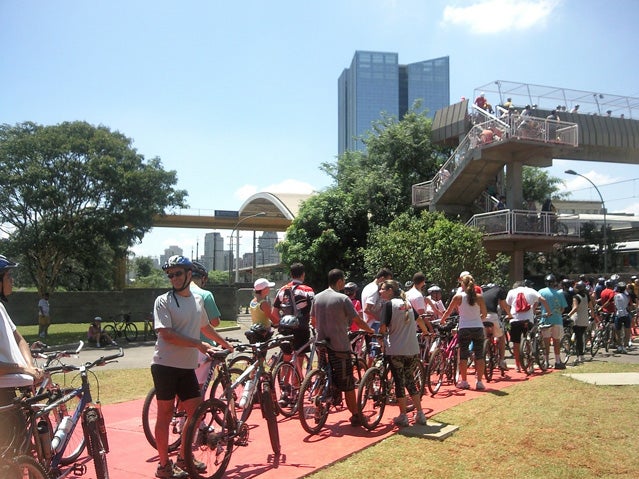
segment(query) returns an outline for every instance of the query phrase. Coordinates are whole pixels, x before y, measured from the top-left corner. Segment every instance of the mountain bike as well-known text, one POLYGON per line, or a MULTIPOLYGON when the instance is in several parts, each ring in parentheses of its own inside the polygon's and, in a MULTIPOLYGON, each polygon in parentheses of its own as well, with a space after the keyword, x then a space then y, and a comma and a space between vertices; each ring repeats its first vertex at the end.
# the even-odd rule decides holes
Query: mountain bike
POLYGON ((445 326, 437 325, 435 327, 439 335, 437 339, 437 343, 431 354, 426 372, 426 384, 431 395, 434 396, 438 393, 445 379, 450 383, 455 384, 458 375, 459 359, 459 348, 457 332, 457 318, 451 318, 445 326))
POLYGON ((124 313, 109 318, 112 324, 105 324, 102 328, 103 333, 107 334, 114 341, 118 338, 124 336, 127 342, 132 342, 137 340, 138 332, 137 326, 132 322, 130 313, 124 313))
POLYGON ((191 479, 216 479, 222 477, 229 463, 234 446, 248 446, 249 428, 246 422, 254 405, 259 401, 263 416, 266 421, 273 453, 279 456, 281 449, 277 421, 272 376, 266 369, 266 357, 269 350, 290 342, 293 335, 277 337, 260 343, 236 346, 238 350, 252 350, 255 361, 233 381, 224 359, 228 351, 216 352, 214 356, 222 386, 226 385, 223 390, 222 398, 212 396, 197 406, 192 416, 187 420, 183 436, 185 443, 185 458, 186 468, 191 479), (240 401, 244 402, 241 415, 238 417, 235 403, 237 398, 236 389, 240 386, 244 387, 240 401), (198 471, 194 461, 203 462, 206 466, 205 471, 198 471))
POLYGON ((499 368, 501 377, 505 377, 505 369, 500 366, 504 363, 501 362, 506 359, 501 356, 499 344, 500 338, 494 337, 494 324, 489 321, 483 321, 486 336, 484 348, 485 356, 485 376, 487 381, 490 382, 493 377, 494 368, 499 368))
POLYGON ((591 356, 594 357, 602 346, 604 347, 606 352, 615 347, 614 320, 612 313, 600 313, 600 317, 601 319, 591 342, 591 356))
POLYGON ((541 335, 541 330, 553 326, 548 324, 540 324, 539 319, 535 318, 534 322, 531 327, 527 320, 522 332, 522 336, 520 344, 520 363, 524 372, 528 375, 534 374, 534 365, 536 362, 543 373, 548 369, 548 363, 546 357, 543 339, 541 335))

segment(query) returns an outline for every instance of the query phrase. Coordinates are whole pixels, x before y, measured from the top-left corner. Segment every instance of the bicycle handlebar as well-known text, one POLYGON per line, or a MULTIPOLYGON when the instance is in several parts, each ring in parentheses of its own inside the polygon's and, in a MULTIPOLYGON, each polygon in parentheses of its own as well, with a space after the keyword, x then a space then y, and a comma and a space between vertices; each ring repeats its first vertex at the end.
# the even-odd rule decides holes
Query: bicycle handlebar
POLYGON ((119 358, 124 356, 123 348, 119 348, 118 353, 112 355, 106 356, 102 356, 98 358, 91 362, 87 362, 82 366, 68 365, 63 365, 50 367, 46 367, 45 370, 50 373, 59 372, 61 371, 66 372, 75 371, 79 370, 83 367, 86 369, 90 369, 96 366, 102 366, 110 362, 113 362, 119 358))

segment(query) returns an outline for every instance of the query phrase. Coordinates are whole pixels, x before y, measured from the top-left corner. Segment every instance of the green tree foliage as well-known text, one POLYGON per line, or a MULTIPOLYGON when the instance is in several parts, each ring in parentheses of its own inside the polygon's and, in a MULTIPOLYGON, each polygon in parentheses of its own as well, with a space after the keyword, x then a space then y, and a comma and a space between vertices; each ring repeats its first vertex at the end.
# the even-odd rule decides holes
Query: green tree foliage
POLYGON ((550 176, 547 171, 541 168, 524 166, 522 169, 522 180, 523 198, 527 201, 533 201, 542 204, 546 198, 559 199, 566 197, 570 193, 559 193, 559 187, 563 185, 563 181, 559 178, 550 176))
MULTIPOLYGON (((499 263, 491 263, 482 243, 481 233, 477 230, 448 219, 441 213, 422 212, 418 217, 406 212, 400 215, 387 226, 375 227, 370 233, 368 245, 364 254, 366 269, 371 272, 385 266, 393 271, 395 278, 403 282, 411 278, 415 272, 421 271, 426 275, 428 283, 436 283, 446 292, 456 287, 459 273, 464 270, 469 270, 479 284, 490 282, 502 282, 504 272, 499 270, 499 263)), ((499 261, 503 266, 503 258, 499 261)))
POLYGON ((51 291, 60 285, 72 289, 86 289, 103 286, 106 277, 113 274, 113 264, 126 256, 126 251, 152 227, 153 218, 167 208, 184 206, 185 191, 173 189, 177 181, 175 171, 164 171, 159 157, 147 160, 132 147, 132 140, 103 126, 96 127, 85 122, 76 121, 46 127, 30 122, 13 125, 0 125, 0 163, 3 173, 0 178, 0 225, 9 236, 14 250, 19 251, 23 263, 40 292, 51 291))
POLYGON ((213 270, 208 272, 208 284, 228 284, 229 275, 230 274, 226 271, 213 270))

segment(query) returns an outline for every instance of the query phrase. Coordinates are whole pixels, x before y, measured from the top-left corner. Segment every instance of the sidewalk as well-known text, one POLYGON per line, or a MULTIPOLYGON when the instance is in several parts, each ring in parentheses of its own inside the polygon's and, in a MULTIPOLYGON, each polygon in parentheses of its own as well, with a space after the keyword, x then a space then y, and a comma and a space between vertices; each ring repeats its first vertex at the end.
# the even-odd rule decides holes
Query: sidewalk
MULTIPOLYGON (((280 458, 274 458, 269 441, 267 428, 259 410, 254 411, 249 420, 251 427, 249 445, 235 450, 224 477, 235 479, 263 478, 294 479, 302 477, 380 441, 400 430, 392 425, 392 418, 398 414, 398 408, 388 406, 378 428, 370 432, 360 427, 351 427, 348 421, 350 415, 346 409, 329 415, 326 428, 318 435, 310 436, 303 430, 297 418, 282 419, 278 422, 282 451, 280 458)), ((156 451, 148 444, 144 436, 140 419, 143 399, 103 407, 108 430, 110 452, 107 457, 111 479, 153 478, 158 461, 156 451)), ((486 383, 487 391, 458 390, 452 386, 445 386, 435 398, 425 395, 422 402, 426 413, 429 418, 438 413, 463 402, 482 395, 494 393, 511 385, 528 380, 525 375, 510 370, 504 378, 497 377, 492 383, 486 383)), ((95 479, 94 465, 89 461, 84 479, 95 479)), ((420 435, 420 426, 411 426, 407 434, 420 435)), ((424 433, 434 428, 422 427, 424 433)), ((532 378, 541 376, 537 373, 532 378)))

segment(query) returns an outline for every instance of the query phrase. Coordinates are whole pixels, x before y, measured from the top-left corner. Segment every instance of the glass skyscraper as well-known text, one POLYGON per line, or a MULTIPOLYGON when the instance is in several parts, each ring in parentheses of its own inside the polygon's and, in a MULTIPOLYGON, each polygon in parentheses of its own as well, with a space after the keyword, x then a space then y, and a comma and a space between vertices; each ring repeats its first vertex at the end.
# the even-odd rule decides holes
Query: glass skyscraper
POLYGON ((364 151, 364 144, 358 139, 371 130, 372 123, 381 118, 382 111, 400 119, 417 99, 421 99, 421 109, 428 109, 428 116, 432 117, 436 110, 449 105, 450 90, 449 75, 449 56, 406 65, 398 64, 398 53, 360 51, 356 51, 350 66, 343 71, 338 80, 338 153, 342 154, 346 150, 364 151))

